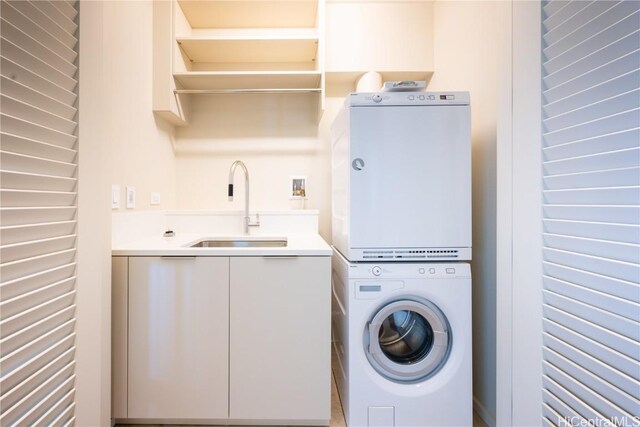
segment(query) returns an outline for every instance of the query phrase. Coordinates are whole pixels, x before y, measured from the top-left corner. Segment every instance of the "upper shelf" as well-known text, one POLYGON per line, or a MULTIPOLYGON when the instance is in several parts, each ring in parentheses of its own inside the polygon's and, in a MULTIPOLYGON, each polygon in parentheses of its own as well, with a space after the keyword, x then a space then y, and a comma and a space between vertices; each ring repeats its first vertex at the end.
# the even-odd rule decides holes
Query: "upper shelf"
POLYGON ((238 35, 232 36, 217 36, 178 38, 177 43, 191 62, 198 63, 313 63, 317 58, 318 38, 309 33, 303 37, 255 37, 238 35))
POLYGON ((279 28, 314 27, 316 23, 318 0, 243 0, 239 1, 219 0, 177 0, 191 27, 195 29, 200 28, 279 28))
MULTIPOLYGON (((356 91, 358 80, 366 73, 363 71, 351 71, 347 72, 326 72, 325 74, 328 96, 341 97, 350 92, 356 91)), ((428 85, 433 75, 432 71, 378 71, 381 75, 382 82, 393 81, 413 80, 418 81, 425 81, 428 85)))
POLYGON ((196 72, 175 73, 174 77, 181 85, 181 89, 192 90, 222 90, 269 89, 314 90, 320 89, 321 73, 316 71, 234 71, 230 72, 220 71, 204 71, 196 72))

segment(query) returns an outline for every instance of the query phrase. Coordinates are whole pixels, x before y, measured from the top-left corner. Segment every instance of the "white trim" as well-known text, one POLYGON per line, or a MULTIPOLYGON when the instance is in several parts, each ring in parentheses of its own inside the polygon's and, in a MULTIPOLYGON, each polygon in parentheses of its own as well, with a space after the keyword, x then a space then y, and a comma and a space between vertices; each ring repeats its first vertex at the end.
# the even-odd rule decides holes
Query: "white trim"
POLYGON ((540 66, 541 48, 540 28, 541 5, 539 0, 511 1, 512 15, 508 27, 511 44, 503 49, 506 63, 503 70, 500 119, 498 130, 497 222, 500 226, 497 232, 497 396, 496 421, 498 426, 521 426, 540 425, 542 413, 541 399, 542 393, 541 357, 542 353, 542 284, 541 247, 542 243, 541 202, 541 84, 540 66))
MULTIPOLYGON (((513 130, 513 47, 512 42, 513 10, 513 2, 510 2, 508 15, 505 19, 502 52, 502 76, 499 81, 504 82, 499 95, 499 107, 497 129, 497 192, 496 223, 501 225, 496 232, 496 382, 496 418, 494 426, 512 426, 512 403, 511 399, 512 389, 511 379, 512 361, 512 258, 513 254, 512 237, 513 217, 512 213, 513 195, 513 165, 512 152, 513 130)), ((475 409, 483 417, 481 411, 475 409)))
POLYGON ((537 1, 514 1, 513 6, 513 141, 512 149, 513 183, 512 197, 513 217, 512 337, 512 426, 539 426, 542 421, 542 204, 541 93, 541 2, 537 1))
POLYGON ((102 52, 103 41, 104 2, 82 1, 80 5, 79 84, 79 158, 78 215, 77 298, 76 409, 75 426, 106 426, 110 425, 111 401, 111 332, 110 328, 111 306, 111 259, 110 255, 111 237, 111 184, 106 182, 111 160, 110 145, 103 140, 104 130, 104 83, 103 78, 104 56, 95 52, 102 52))

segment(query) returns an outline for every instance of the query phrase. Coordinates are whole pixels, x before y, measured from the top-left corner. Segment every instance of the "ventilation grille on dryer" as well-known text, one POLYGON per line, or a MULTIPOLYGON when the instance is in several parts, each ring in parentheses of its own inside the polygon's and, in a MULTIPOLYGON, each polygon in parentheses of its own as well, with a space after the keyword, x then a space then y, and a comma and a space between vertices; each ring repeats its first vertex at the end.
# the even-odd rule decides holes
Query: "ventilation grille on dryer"
POLYGON ((454 258, 458 258, 459 254, 457 249, 421 249, 417 250, 363 250, 363 259, 375 259, 379 260, 386 259, 430 259, 445 258, 449 259, 454 258))

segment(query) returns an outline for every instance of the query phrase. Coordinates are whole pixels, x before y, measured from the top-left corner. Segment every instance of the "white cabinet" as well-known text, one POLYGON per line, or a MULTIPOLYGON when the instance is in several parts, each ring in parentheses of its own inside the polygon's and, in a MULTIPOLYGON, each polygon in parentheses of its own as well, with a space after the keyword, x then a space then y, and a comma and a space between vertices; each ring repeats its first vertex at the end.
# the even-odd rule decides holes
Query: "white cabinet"
POLYGON ((229 259, 224 257, 129 257, 128 323, 128 418, 207 419, 227 418, 228 412, 228 323, 229 259))
POLYGON ((282 421, 308 419, 323 425, 330 417, 330 257, 233 257, 230 261, 230 414, 231 419, 282 421))
POLYGON ((402 80, 430 80, 434 69, 434 1, 411 1, 377 0, 375 1, 331 1, 327 3, 326 16, 326 79, 332 93, 344 84, 349 92, 355 90, 358 78, 368 71, 376 71, 380 73, 383 81, 402 80))
POLYGON ((186 118, 188 107, 188 103, 173 92, 178 89, 173 75, 174 53, 173 46, 175 42, 174 27, 174 10, 179 6, 173 1, 153 1, 153 77, 152 107, 155 114, 175 125, 180 126, 186 125, 186 118))
POLYGON ((214 423, 255 424, 263 421, 268 424, 289 425, 301 424, 326 425, 330 418, 330 257, 133 257, 113 257, 112 375, 113 418, 122 422, 126 420, 210 421, 214 423))

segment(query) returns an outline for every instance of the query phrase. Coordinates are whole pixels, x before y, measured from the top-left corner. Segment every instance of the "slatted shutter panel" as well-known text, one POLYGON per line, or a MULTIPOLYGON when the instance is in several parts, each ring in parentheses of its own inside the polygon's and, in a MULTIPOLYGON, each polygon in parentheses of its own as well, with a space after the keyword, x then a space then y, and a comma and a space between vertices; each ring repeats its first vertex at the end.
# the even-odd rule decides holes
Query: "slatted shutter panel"
POLYGON ((638 425, 640 413, 640 70, 640 1, 557 1, 542 2, 543 92, 543 287, 543 425, 576 426, 638 425))
POLYGON ((0 426, 55 425, 72 425, 74 421, 75 286, 77 117, 77 92, 78 4, 74 1, 61 0, 47 1, 1 0, 0 103, 0 348, 0 426))

